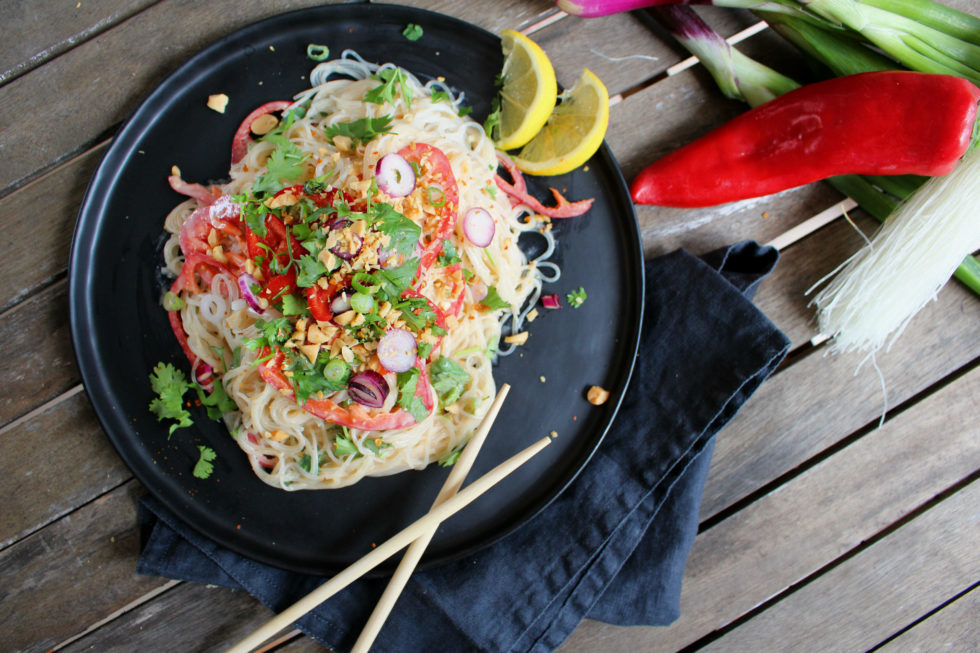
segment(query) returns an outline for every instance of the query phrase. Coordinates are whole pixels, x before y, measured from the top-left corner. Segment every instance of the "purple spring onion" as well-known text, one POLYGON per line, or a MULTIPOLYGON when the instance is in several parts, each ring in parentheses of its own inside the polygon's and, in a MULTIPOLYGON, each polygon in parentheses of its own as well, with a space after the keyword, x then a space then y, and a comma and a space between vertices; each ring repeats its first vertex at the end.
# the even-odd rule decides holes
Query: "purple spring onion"
POLYGON ((544 308, 549 309, 560 309, 561 307, 560 299, 558 293, 547 295, 543 295, 541 298, 541 303, 544 308))
POLYGON ((417 342, 415 337, 410 331, 403 329, 391 329, 380 339, 377 349, 377 355, 382 366, 389 371, 399 373, 408 371, 414 366, 417 355, 417 342))
POLYGON ((258 298, 253 291, 253 288, 262 286, 251 274, 243 273, 238 278, 238 285, 242 297, 252 310, 260 314, 265 313, 261 305, 258 298))
POLYGON ((373 370, 365 370, 353 375, 348 381, 347 392, 351 399, 362 405, 372 408, 378 408, 382 407, 389 391, 389 386, 386 380, 377 372, 373 370))
POLYGON ((403 157, 396 153, 391 153, 381 157, 377 163, 375 172, 378 188, 392 197, 403 197, 408 195, 414 190, 416 183, 415 172, 410 163, 403 157))
MULTIPOLYGON (((349 244, 346 239, 329 249, 329 251, 338 257, 346 261, 349 261, 356 257, 360 252, 364 241, 357 234, 353 234, 353 240, 357 245, 356 249, 352 252, 349 248, 349 244)), ((340 219, 333 222, 330 227, 331 230, 341 230, 350 225, 352 221, 345 219, 340 219)))
POLYGON ((487 210, 480 207, 475 207, 468 210, 464 216, 462 224, 464 232, 468 240, 478 247, 487 247, 492 241, 495 231, 495 223, 493 217, 487 210))
POLYGON ((557 0, 556 4, 562 11, 575 16, 587 18, 605 16, 671 2, 677 2, 677 0, 557 0))
POLYGON ((329 308, 332 314, 335 315, 345 312, 351 308, 350 300, 355 291, 350 287, 346 287, 335 295, 331 301, 329 308))

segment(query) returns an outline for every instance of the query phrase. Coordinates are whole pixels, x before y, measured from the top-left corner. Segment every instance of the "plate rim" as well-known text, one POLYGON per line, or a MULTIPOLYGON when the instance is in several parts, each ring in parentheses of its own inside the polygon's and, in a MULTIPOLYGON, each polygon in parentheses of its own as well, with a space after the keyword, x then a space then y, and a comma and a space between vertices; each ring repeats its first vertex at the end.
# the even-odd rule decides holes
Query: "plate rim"
MULTIPOLYGON (((103 362, 96 354, 93 335, 94 317, 88 303, 90 284, 85 282, 92 274, 95 266, 84 266, 87 260, 81 246, 85 242, 95 246, 99 222, 104 216, 111 189, 126 164, 127 156, 139 143, 143 132, 153 124, 142 121, 166 107, 155 108, 155 99, 181 89, 180 78, 192 71, 209 56, 251 33, 305 15, 313 15, 319 20, 344 20, 359 12, 370 14, 391 12, 411 17, 450 22, 498 40, 499 36, 483 28, 456 17, 426 9, 398 5, 358 2, 310 7, 278 13, 243 26, 219 37, 180 62, 143 97, 114 135, 89 181, 80 204, 72 237, 68 263, 69 319, 72 347, 86 393, 104 433, 121 459, 142 487, 197 532, 240 555, 282 569, 304 573, 323 574, 326 569, 293 564, 279 556, 243 546, 242 541, 209 532, 193 519, 187 519, 183 504, 148 482, 136 471, 144 468, 141 460, 124 445, 124 441, 137 439, 132 428, 125 434, 116 433, 111 412, 102 400, 93 400, 92 393, 109 389, 103 362)), ((620 379, 622 386, 604 424, 583 447, 587 450, 571 467, 571 472, 543 492, 505 526, 497 528, 472 546, 462 546, 444 555, 423 558, 420 568, 430 568, 462 558, 491 545, 526 524, 560 496, 588 465, 614 423, 634 373, 643 320, 645 283, 642 241, 634 205, 629 199, 627 182, 605 139, 598 152, 606 173, 618 192, 611 203, 628 214, 615 224, 633 226, 624 235, 633 247, 623 252, 631 259, 623 265, 633 277, 633 291, 629 305, 634 314, 630 323, 631 345, 624 349, 625 372, 620 379)), ((391 571, 392 566, 384 565, 382 571, 391 571)))

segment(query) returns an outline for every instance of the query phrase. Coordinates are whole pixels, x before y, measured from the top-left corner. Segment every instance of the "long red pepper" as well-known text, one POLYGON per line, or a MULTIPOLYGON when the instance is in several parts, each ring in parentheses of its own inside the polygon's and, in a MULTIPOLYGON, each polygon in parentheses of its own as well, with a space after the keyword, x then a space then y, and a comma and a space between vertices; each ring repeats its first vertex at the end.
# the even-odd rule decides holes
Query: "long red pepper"
POLYGON ((755 108, 648 166, 633 181, 631 193, 635 203, 688 208, 707 206, 765 195, 841 174, 887 175, 910 174, 933 176, 949 173, 969 146, 977 115, 980 89, 965 79, 953 76, 900 71, 882 71, 845 76, 801 87, 755 108))

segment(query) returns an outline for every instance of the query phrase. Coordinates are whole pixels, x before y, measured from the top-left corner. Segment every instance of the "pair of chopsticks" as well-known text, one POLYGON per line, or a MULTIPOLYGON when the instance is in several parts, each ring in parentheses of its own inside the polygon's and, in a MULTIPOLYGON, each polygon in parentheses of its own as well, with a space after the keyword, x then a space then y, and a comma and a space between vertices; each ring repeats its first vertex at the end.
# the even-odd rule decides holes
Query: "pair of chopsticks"
POLYGON ((477 430, 462 452, 428 513, 383 543, 263 625, 230 649, 228 653, 244 653, 252 650, 403 548, 409 547, 351 652, 362 653, 369 649, 440 523, 470 503, 526 462, 549 444, 550 439, 545 437, 497 466, 461 490, 459 490, 477 455, 511 386, 504 384, 477 430))

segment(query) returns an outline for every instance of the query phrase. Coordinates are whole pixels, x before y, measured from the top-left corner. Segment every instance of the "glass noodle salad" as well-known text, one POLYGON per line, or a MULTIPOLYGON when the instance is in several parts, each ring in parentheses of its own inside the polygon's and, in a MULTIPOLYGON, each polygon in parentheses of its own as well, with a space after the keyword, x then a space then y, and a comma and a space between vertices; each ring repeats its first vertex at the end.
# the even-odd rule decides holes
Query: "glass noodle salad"
MULTIPOLYGON (((222 417, 260 479, 287 490, 345 487, 367 475, 385 475, 451 459, 475 429, 495 394, 492 361, 525 338, 524 321, 541 293, 542 281, 557 281, 560 271, 549 259, 555 244, 547 219, 521 201, 524 185, 518 174, 498 192, 498 154, 480 124, 459 115, 462 99, 437 79, 425 84, 394 64, 374 65, 348 51, 339 59, 319 64, 311 74, 312 87, 290 101, 270 102, 250 113, 234 136, 228 183, 210 186, 185 182, 175 168, 169 183, 188 198, 166 217, 165 263, 175 281, 163 301, 175 335, 190 362, 192 378, 209 391, 219 385, 234 404, 222 417), (527 231, 543 239, 542 254, 530 262, 518 246, 518 237, 527 231)), ((561 204, 585 210, 587 203, 561 204)))

